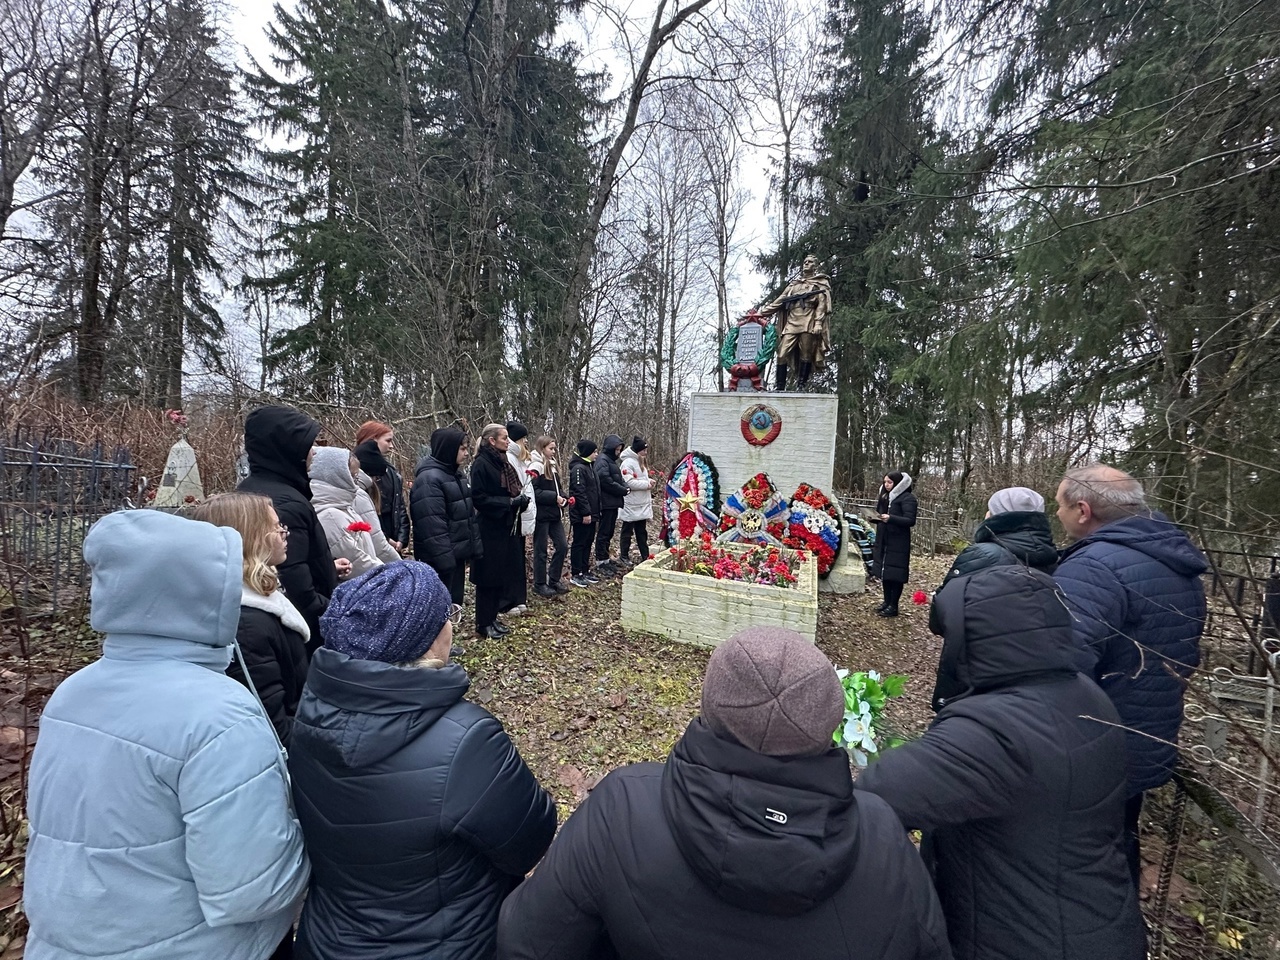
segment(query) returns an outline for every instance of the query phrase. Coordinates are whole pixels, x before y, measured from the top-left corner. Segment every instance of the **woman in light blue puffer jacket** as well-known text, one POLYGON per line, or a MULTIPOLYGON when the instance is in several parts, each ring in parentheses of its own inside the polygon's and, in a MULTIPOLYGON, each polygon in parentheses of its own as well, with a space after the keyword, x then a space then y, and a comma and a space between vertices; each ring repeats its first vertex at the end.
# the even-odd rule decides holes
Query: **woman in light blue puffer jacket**
POLYGON ((283 943, 310 876, 301 833, 290 808, 283 755, 261 705, 246 688, 225 675, 240 614, 243 550, 238 532, 145 509, 111 514, 94 525, 84 541, 84 557, 92 572, 91 626, 106 634, 102 658, 63 681, 46 705, 31 766, 28 814, 30 823, 24 894, 30 929, 25 956, 30 960, 265 960, 283 943))

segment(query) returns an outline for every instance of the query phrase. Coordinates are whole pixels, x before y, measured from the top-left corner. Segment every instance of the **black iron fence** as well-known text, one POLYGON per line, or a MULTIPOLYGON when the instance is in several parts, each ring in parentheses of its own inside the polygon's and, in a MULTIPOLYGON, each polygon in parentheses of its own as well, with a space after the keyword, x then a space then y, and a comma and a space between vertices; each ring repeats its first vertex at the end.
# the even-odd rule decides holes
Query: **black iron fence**
POLYGON ((47 430, 20 428, 0 439, 0 555, 4 568, 0 586, 0 615, 18 609, 28 614, 56 613, 83 600, 86 577, 81 551, 84 534, 99 517, 129 504, 134 470, 128 449, 96 443, 85 445, 62 439, 47 430))

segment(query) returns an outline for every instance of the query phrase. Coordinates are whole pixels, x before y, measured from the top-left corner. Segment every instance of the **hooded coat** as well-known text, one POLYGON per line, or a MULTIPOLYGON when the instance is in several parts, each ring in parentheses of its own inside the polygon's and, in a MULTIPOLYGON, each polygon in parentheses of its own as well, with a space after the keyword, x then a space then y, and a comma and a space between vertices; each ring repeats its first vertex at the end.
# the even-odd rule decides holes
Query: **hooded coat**
MULTIPOLYGON (((940 591, 956 578, 968 575, 991 566, 1018 564, 1052 574, 1057 564, 1058 554, 1047 516, 1042 511, 1034 512, 1010 511, 985 518, 974 531, 974 542, 959 553, 938 589, 940 591)), ((935 611, 931 609, 930 629, 941 636, 941 628, 935 611)))
POLYGON ((225 675, 241 612, 242 560, 241 536, 233 530, 149 510, 113 513, 94 524, 84 542, 84 557, 92 572, 91 626, 105 634, 102 658, 63 681, 46 704, 31 765, 28 802, 30 832, 23 894, 30 928, 24 955, 32 960, 264 960, 286 935, 309 875, 300 826, 290 813, 284 761, 262 707, 246 688, 225 675))
POLYGON ((623 478, 619 460, 619 453, 624 443, 621 437, 614 435, 609 435, 604 438, 604 442, 594 463, 594 467, 598 478, 600 510, 619 509, 623 507, 626 496, 630 489, 623 478))
POLYGON ((370 534, 375 548, 375 555, 386 564, 401 559, 400 555, 388 542, 382 527, 382 520, 372 500, 371 491, 377 487, 375 480, 361 469, 356 478, 356 487, 355 510, 362 520, 371 526, 370 534))
POLYGON ((530 536, 534 532, 537 516, 537 506, 535 500, 535 492, 533 486, 533 479, 530 475, 530 468, 532 464, 532 458, 527 462, 520 457, 520 445, 513 441, 508 445, 507 456, 521 483, 521 495, 528 497, 529 503, 520 516, 520 526, 518 532, 520 536, 530 536))
POLYGON ((909 579, 911 543, 911 528, 916 524, 918 504, 912 489, 912 481, 909 475, 903 473, 903 478, 888 495, 887 507, 883 511, 890 519, 877 522, 877 534, 873 548, 873 556, 879 576, 884 581, 906 583, 909 579))
POLYGON ((801 955, 811 960, 950 958, 940 909, 924 865, 895 816, 879 798, 853 792, 848 757, 835 749, 816 757, 768 757, 715 735, 699 717, 693 721, 664 764, 642 763, 611 772, 571 816, 537 870, 504 903, 498 934, 498 956, 504 960, 580 960, 615 957, 625 960, 770 960, 801 955))
POLYGON ((594 523, 599 521, 601 506, 601 494, 599 477, 592 462, 575 453, 569 463, 569 492, 574 501, 569 508, 570 523, 581 524, 586 516, 590 516, 594 523))
POLYGON ((654 483, 645 467, 641 463, 638 455, 629 447, 623 451, 620 461, 621 476, 628 489, 619 517, 624 522, 646 521, 653 518, 653 503, 652 490, 654 483))
POLYGON ((924 849, 930 854, 956 960, 1141 960, 1145 955, 1143 921, 1122 845, 1125 809, 1124 738, 1115 709, 1094 682, 1074 669, 1077 655, 1070 619, 1047 574, 1007 564, 955 579, 935 600, 945 632, 934 697, 936 718, 921 738, 886 752, 860 775, 856 788, 885 798, 908 828, 925 831, 924 849))
POLYGON ((337 447, 322 447, 317 449, 310 468, 312 503, 325 534, 332 557, 344 557, 352 563, 351 578, 356 577, 384 563, 379 557, 370 531, 352 530, 352 526, 367 523, 356 509, 357 486, 349 467, 351 454, 346 449, 337 447))
POLYGON ((251 473, 237 486, 241 492, 261 494, 271 499, 280 521, 289 529, 286 560, 278 569, 281 585, 287 597, 303 615, 311 632, 310 649, 320 644, 319 620, 337 583, 336 572, 326 538, 311 503, 311 494, 306 457, 320 431, 320 424, 298 411, 285 406, 265 406, 250 412, 245 423, 245 447, 251 473))
POLYGON ((457 464, 458 451, 465 438, 461 431, 445 429, 433 434, 433 453, 418 462, 410 496, 415 558, 432 566, 446 584, 459 563, 470 561, 482 555, 479 527, 473 504, 469 480, 457 464))
POLYGON ((1203 554, 1180 529, 1159 513, 1111 522, 1066 548, 1054 576, 1072 611, 1076 639, 1087 648, 1082 662, 1116 706, 1122 724, 1132 729, 1128 736, 1128 783, 1131 796, 1169 781, 1177 759, 1176 742, 1182 721, 1185 680, 1200 661, 1199 643, 1207 612, 1201 576, 1209 566, 1203 554))
POLYGON ((473 960, 492 956, 500 902, 543 855, 556 829, 555 805, 524 763, 499 722, 486 710, 463 699, 469 683, 461 666, 407 668, 352 658, 325 648, 315 655, 296 723, 290 761, 295 798, 314 866, 313 881, 300 922, 296 950, 298 960, 473 960))

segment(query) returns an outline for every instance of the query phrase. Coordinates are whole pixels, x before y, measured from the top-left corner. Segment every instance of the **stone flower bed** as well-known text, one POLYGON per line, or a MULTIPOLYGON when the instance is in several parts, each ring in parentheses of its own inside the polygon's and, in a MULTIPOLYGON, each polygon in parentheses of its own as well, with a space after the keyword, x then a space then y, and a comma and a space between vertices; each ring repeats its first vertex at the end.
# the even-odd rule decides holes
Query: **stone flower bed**
MULTIPOLYGON (((779 626, 791 628, 812 641, 816 634, 818 610, 818 565, 810 560, 799 565, 795 586, 777 587, 726 580, 674 570, 672 550, 667 550, 629 572, 622 581, 621 623, 624 629, 661 635, 672 639, 705 646, 716 646, 739 630, 751 626, 779 626)), ((746 553, 750 548, 736 545, 718 545, 729 551, 746 553)))

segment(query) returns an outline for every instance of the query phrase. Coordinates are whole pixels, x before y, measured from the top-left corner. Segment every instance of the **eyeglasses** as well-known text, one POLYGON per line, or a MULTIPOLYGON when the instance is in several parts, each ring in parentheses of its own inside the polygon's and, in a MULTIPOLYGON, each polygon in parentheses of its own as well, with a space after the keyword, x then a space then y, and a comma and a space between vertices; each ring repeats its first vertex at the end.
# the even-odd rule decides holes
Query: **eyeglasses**
POLYGON ((289 528, 285 525, 281 523, 277 523, 276 528, 279 533, 283 536, 287 536, 289 533, 289 528))
POLYGON ((463 607, 457 604, 451 604, 448 619, 455 627, 460 625, 462 617, 463 607))

